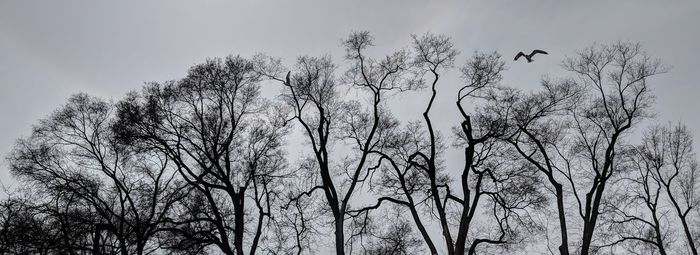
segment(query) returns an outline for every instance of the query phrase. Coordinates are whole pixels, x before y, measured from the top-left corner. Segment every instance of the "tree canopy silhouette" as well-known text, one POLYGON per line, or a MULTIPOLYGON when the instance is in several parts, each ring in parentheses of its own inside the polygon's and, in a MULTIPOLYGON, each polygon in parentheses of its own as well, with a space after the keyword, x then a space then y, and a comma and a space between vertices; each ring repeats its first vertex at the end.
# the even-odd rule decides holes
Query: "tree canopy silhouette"
POLYGON ((563 77, 545 76, 534 91, 504 84, 507 66, 499 53, 476 51, 460 60, 459 52, 449 36, 433 34, 413 35, 408 46, 392 52, 376 54, 374 37, 367 31, 354 31, 342 40, 343 62, 335 62, 330 55, 298 57, 290 67, 280 59, 262 54, 209 59, 190 68, 183 78, 149 83, 114 102, 79 93, 34 126, 29 136, 19 139, 7 159, 12 172, 22 185, 0 203, 0 254, 326 254, 530 254, 534 251, 555 254, 650 254, 697 254, 700 201, 697 160, 692 148, 692 134, 683 125, 661 126, 653 124, 654 77, 668 70, 635 43, 594 44, 562 60, 563 77), (397 110, 397 102, 412 106, 397 110))

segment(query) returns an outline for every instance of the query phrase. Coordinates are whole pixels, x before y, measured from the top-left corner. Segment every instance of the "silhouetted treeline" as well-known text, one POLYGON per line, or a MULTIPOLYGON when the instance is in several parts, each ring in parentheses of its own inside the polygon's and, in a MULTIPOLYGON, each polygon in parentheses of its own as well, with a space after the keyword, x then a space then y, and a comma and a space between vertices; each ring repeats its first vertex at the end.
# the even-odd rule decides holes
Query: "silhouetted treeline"
POLYGON ((30 136, 19 139, 6 161, 19 183, 0 204, 0 254, 11 254, 381 254, 696 254, 700 235, 700 175, 690 132, 683 124, 654 125, 653 90, 658 89, 654 77, 668 71, 658 60, 647 55, 638 44, 621 42, 584 48, 561 61, 565 76, 544 78, 534 92, 501 83, 507 66, 499 53, 475 52, 463 59, 448 36, 433 34, 413 35, 411 46, 379 57, 369 53, 375 38, 361 30, 342 40, 346 60, 336 63, 328 56, 300 56, 289 68, 272 56, 214 58, 190 68, 183 79, 149 83, 115 102, 79 93, 34 126, 30 136), (402 103, 422 106, 414 119, 398 117, 391 112, 397 98, 420 95, 425 100, 402 103), (447 100, 457 115, 443 113, 436 105, 447 100), (445 82, 449 71, 459 71, 460 83, 445 82), (278 95, 264 94, 261 86, 277 87, 278 95), (447 123, 453 130, 439 129, 447 123))

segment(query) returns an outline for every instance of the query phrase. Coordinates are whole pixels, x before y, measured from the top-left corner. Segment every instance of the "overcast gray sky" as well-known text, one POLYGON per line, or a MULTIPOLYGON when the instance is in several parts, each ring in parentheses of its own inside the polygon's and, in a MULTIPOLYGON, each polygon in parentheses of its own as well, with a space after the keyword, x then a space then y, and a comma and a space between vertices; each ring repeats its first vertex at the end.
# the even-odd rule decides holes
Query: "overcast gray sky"
MULTIPOLYGON (((697 102, 700 95, 698 60, 700 56, 700 1, 617 1, 613 2, 527 1, 279 1, 15 1, 2 0, 0 4, 0 155, 6 156, 16 139, 29 134, 32 125, 62 104, 72 93, 83 92, 117 100, 130 90, 138 89, 145 81, 159 81, 180 78, 192 64, 202 62, 208 57, 221 57, 231 54, 251 55, 259 51, 282 58, 286 64, 291 64, 296 56, 304 54, 316 55, 330 53, 336 61, 341 61, 340 39, 353 30, 369 30, 375 35, 377 47, 371 52, 382 53, 408 45, 411 34, 420 34, 428 31, 450 35, 461 52, 459 64, 474 50, 500 51, 508 61, 505 84, 535 89, 542 75, 563 75, 558 65, 564 56, 594 42, 609 43, 618 40, 640 41, 650 55, 659 57, 672 68, 671 72, 655 79, 653 85, 658 98, 655 108, 661 122, 684 121, 696 135, 700 135, 700 122, 697 118, 697 102), (509 61, 517 51, 540 48, 551 52, 531 64, 509 61)), ((445 100, 437 106, 437 110, 454 111, 450 89, 439 92, 445 100)), ((4 160, 0 165, 0 180, 7 185, 13 183, 4 160)), ((406 105, 405 110, 422 108, 423 104, 406 105)))

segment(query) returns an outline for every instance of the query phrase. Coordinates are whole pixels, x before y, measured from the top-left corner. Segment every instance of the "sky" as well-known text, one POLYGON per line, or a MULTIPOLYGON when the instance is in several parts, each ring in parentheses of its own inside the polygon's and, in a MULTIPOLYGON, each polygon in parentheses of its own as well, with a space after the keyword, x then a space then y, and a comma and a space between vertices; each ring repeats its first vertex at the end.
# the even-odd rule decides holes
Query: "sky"
MULTIPOLYGON (((10 187, 15 183, 4 159, 18 138, 29 135, 31 127, 66 101, 70 95, 81 92, 117 101, 129 91, 139 89, 144 82, 169 80, 183 77, 189 67, 208 58, 239 54, 248 57, 260 51, 280 58, 289 66, 297 56, 329 54, 342 64, 341 38, 356 30, 368 30, 374 34, 376 47, 369 52, 380 56, 409 45, 410 35, 428 32, 449 35, 460 52, 458 66, 475 50, 501 52, 507 62, 504 84, 535 90, 544 74, 555 77, 568 75, 559 66, 564 57, 594 43, 611 43, 619 40, 640 42, 649 55, 659 58, 671 68, 669 73, 654 78, 652 86, 657 96, 655 108, 660 123, 682 121, 696 134, 700 136, 700 121, 697 117, 699 89, 697 61, 700 57, 700 1, 579 1, 343 1, 177 1, 17 1, 1 0, 0 5, 0 157, 0 182, 10 187), (551 55, 539 56, 534 63, 513 62, 512 57, 519 51, 528 51, 536 48, 547 50, 551 55)), ((456 124, 448 121, 456 115, 452 98, 458 86, 458 72, 453 70, 438 95, 437 112, 445 112, 443 129, 456 124)), ((397 100, 409 120, 425 106, 421 101, 397 100)))

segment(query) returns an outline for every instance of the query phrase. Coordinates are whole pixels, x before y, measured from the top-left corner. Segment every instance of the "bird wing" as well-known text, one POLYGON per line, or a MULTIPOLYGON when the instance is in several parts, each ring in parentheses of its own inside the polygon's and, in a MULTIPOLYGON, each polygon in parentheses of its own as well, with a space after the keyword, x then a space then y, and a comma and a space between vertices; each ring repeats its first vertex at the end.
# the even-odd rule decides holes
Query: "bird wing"
POLYGON ((514 61, 517 61, 521 56, 525 56, 526 55, 522 52, 520 52, 515 56, 514 61))
POLYGON ((287 85, 290 85, 290 77, 291 71, 289 71, 286 76, 285 81, 287 85))
POLYGON ((534 56, 534 55, 539 53, 543 54, 548 55, 548 53, 542 50, 536 49, 534 50, 533 50, 531 54, 530 55, 530 56, 534 56))

